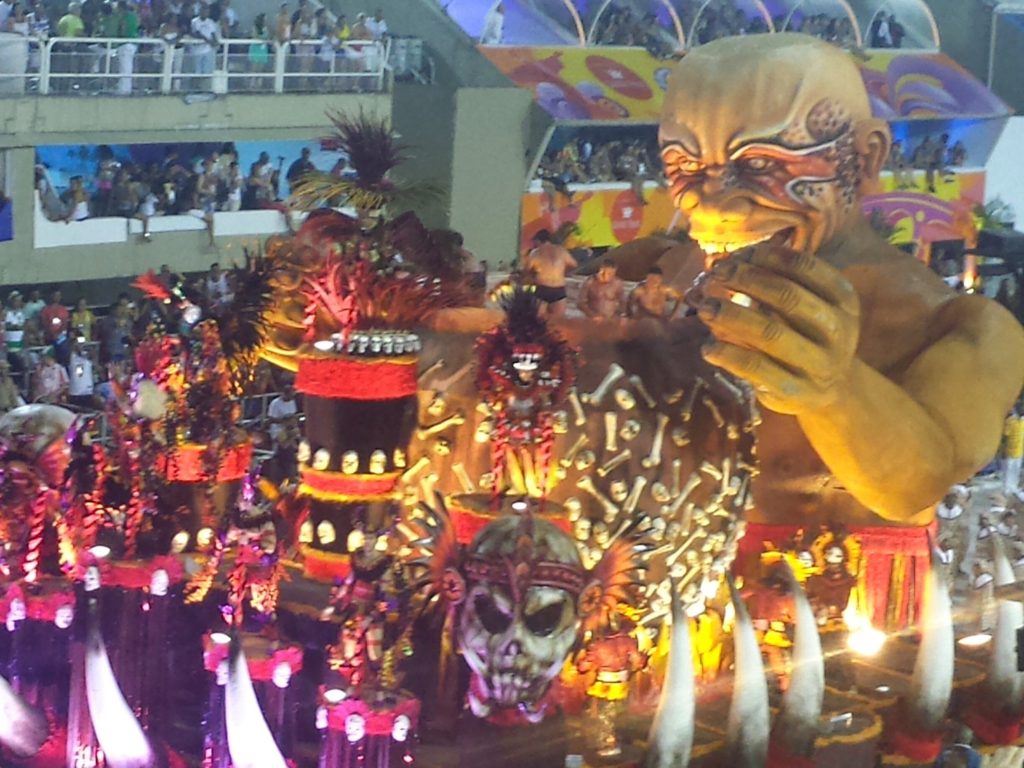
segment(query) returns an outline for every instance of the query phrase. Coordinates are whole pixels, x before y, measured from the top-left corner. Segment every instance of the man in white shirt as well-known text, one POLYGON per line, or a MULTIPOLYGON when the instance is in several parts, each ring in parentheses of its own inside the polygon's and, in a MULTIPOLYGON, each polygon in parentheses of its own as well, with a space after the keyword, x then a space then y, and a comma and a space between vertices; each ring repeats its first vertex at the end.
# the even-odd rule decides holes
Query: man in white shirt
POLYGON ((267 414, 269 425, 269 433, 276 446, 285 434, 289 423, 295 423, 298 410, 298 406, 295 396, 295 387, 289 384, 283 388, 282 393, 271 401, 268 407, 267 414))
POLYGON ((504 16, 505 10, 503 1, 499 0, 491 10, 486 14, 484 25, 484 29, 481 35, 480 43, 487 45, 498 45, 502 43, 503 38, 504 16))
POLYGON ((220 268, 219 263, 215 262, 211 266, 210 270, 206 279, 206 291, 207 297, 212 304, 217 305, 222 305, 230 303, 233 299, 233 294, 226 273, 222 272, 220 268))
POLYGON ((8 298, 7 306, 3 317, 5 342, 8 354, 18 359, 18 363, 14 366, 20 369, 20 355, 23 348, 24 329, 26 314, 22 305, 22 294, 17 291, 12 291, 8 298))
POLYGON ((73 405, 84 408, 96 408, 94 368, 92 360, 88 352, 76 339, 72 344, 68 369, 69 373, 69 382, 68 386, 69 402, 73 405))
POLYGON ((381 8, 378 8, 373 17, 365 22, 365 26, 370 33, 374 41, 379 41, 386 37, 388 32, 388 26, 383 17, 383 12, 381 8))
POLYGON ((193 57, 196 75, 210 75, 214 70, 217 47, 220 43, 218 25, 210 16, 209 7, 204 4, 200 6, 199 13, 191 22, 191 35, 202 41, 191 45, 191 53, 193 57))

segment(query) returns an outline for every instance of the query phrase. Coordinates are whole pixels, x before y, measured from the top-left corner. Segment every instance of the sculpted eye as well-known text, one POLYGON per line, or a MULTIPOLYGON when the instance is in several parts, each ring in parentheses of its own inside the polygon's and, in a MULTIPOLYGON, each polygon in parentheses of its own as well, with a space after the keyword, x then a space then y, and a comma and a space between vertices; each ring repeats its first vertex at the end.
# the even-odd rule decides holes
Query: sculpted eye
POLYGON ((759 156, 751 156, 739 159, 736 163, 742 171, 754 174, 766 173, 775 167, 775 161, 765 157, 759 156))
POLYGON ((663 153, 663 158, 666 174, 698 175, 704 171, 704 164, 700 161, 682 152, 675 148, 668 148, 663 153))

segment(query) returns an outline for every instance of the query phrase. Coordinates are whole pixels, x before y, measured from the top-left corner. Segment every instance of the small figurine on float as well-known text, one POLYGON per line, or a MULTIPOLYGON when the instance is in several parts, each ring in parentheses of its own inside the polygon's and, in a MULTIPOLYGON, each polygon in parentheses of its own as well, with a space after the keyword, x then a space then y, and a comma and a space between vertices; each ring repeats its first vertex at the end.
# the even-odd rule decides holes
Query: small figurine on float
POLYGON ((647 665, 648 656, 640 650, 637 632, 644 631, 619 610, 610 614, 607 625, 584 637, 582 649, 576 657, 576 669, 588 684, 586 692, 591 701, 591 720, 598 726, 590 741, 597 755, 603 758, 614 757, 622 754, 622 747, 616 731, 616 722, 630 691, 630 680, 647 665))
POLYGON ((824 529, 812 546, 815 556, 817 572, 807 580, 807 593, 823 631, 845 628, 844 615, 849 605, 851 594, 857 585, 860 568, 860 546, 855 537, 850 536, 840 527, 824 529))
POLYGON ((348 576, 332 589, 330 605, 321 613, 322 620, 337 615, 341 620, 338 642, 330 647, 328 663, 331 669, 339 672, 351 688, 366 686, 395 690, 400 684, 398 659, 412 654, 410 638, 413 625, 407 609, 409 593, 407 589, 404 564, 393 556, 393 531, 389 529, 367 534, 358 524, 349 534, 348 543, 351 560, 351 570, 348 576))
POLYGON ((575 381, 577 352, 549 328, 539 314, 539 299, 527 289, 517 289, 504 297, 505 323, 482 335, 477 342, 477 384, 482 400, 489 408, 494 420, 491 436, 495 499, 505 493, 540 498, 546 496, 556 479, 550 463, 554 440, 554 413, 566 400, 575 381))

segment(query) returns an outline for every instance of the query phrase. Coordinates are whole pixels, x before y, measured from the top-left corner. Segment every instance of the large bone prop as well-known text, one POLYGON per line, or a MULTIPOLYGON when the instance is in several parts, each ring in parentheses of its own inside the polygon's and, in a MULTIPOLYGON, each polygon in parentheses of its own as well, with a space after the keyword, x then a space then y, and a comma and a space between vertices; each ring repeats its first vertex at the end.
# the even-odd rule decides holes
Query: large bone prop
POLYGON ((409 483, 423 470, 430 465, 430 460, 427 456, 422 456, 413 464, 405 470, 400 479, 401 483, 409 483))
POLYGON ((592 479, 588 476, 583 476, 577 480, 577 487, 592 497, 602 506, 605 517, 613 519, 617 515, 619 511, 618 507, 599 490, 595 486, 592 479))
POLYGON ((560 466, 567 469, 572 466, 577 454, 587 443, 589 439, 585 433, 580 435, 559 462, 560 466))
POLYGON ((776 731, 787 754, 802 757, 809 757, 813 751, 815 739, 818 735, 824 692, 824 663, 819 632, 813 610, 806 595, 790 570, 788 578, 793 595, 795 610, 795 626, 792 653, 792 668, 789 685, 783 697, 776 731))
POLYGON ((681 417, 684 422, 688 422, 691 420, 694 406, 696 402, 696 399, 701 390, 706 384, 702 378, 696 377, 694 385, 691 391, 686 396, 683 407, 681 411, 681 417))
POLYGON ((909 716, 915 731, 934 732, 940 727, 944 720, 951 696, 954 676, 955 643, 951 601, 947 582, 937 557, 933 555, 928 573, 926 577, 921 618, 921 639, 915 663, 908 702, 909 716))
POLYGON ((432 375, 445 367, 445 360, 442 358, 439 359, 423 370, 418 376, 418 380, 421 384, 432 375))
POLYGON ((672 615, 671 636, 667 672, 648 739, 648 749, 643 768, 686 768, 689 763, 693 742, 695 710, 695 689, 693 661, 688 623, 678 593, 678 586, 675 582, 671 586, 671 605, 672 615))
POLYGON ((617 363, 612 363, 606 375, 602 381, 594 391, 590 393, 584 393, 581 397, 582 403, 590 405, 599 405, 611 387, 625 374, 625 370, 617 363))
POLYGON ((697 472, 692 472, 686 484, 670 506, 661 508, 663 517, 674 517, 690 495, 703 480, 697 472))
POLYGON ((651 469, 660 466, 662 459, 662 452, 665 430, 669 421, 669 417, 664 414, 658 414, 657 424, 650 452, 642 461, 642 466, 646 469, 651 469))
POLYGON ((718 429, 722 429, 725 425, 725 421, 717 404, 708 396, 703 396, 701 401, 711 414, 718 429))
POLYGON ((417 436, 419 440, 424 440, 434 435, 456 426, 459 426, 465 423, 465 415, 460 411, 432 425, 417 429, 417 436))
POLYGON ((454 462, 451 467, 453 473, 459 481, 462 486, 465 493, 471 493, 475 491, 475 486, 464 465, 460 462, 454 462))
POLYGON ((597 469, 597 474, 601 477, 605 477, 621 465, 626 462, 632 457, 632 449, 626 448, 597 469))
POLYGON ((682 461, 679 457, 672 460, 671 471, 671 496, 674 497, 678 496, 681 492, 681 475, 682 461))
POLYGON ((733 637, 735 663, 732 696, 728 719, 727 734, 727 764, 731 768, 764 768, 766 763, 770 729, 769 697, 763 661, 755 630, 747 608, 730 577, 728 581, 735 617, 733 637))
POLYGON ((643 400, 649 409, 655 409, 657 402, 651 395, 647 389, 642 379, 639 375, 634 374, 627 379, 643 400))
POLYGON ((574 414, 574 423, 577 427, 586 425, 586 418, 580 399, 579 395, 575 387, 569 392, 568 398, 574 414))
POLYGON ((726 389, 737 403, 742 403, 744 399, 744 392, 740 387, 732 382, 723 374, 719 371, 715 371, 713 375, 715 379, 722 387, 726 389))
POLYGON ((646 477, 642 476, 638 476, 634 478, 632 487, 629 494, 624 503, 623 510, 623 514, 628 515, 632 514, 636 508, 642 493, 648 481, 646 477))
POLYGON ((615 453, 617 450, 617 431, 618 433, 617 413, 610 411, 604 413, 605 441, 604 448, 607 453, 615 453))

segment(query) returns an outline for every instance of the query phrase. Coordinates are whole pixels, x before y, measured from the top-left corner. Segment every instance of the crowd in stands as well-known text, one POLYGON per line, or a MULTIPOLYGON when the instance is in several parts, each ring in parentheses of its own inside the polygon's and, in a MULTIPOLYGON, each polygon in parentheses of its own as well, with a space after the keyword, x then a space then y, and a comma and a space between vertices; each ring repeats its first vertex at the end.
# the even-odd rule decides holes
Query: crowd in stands
POLYGON ((892 145, 887 163, 887 169, 893 173, 896 186, 900 189, 917 188, 913 170, 924 170, 924 188, 933 193, 936 191, 936 181, 941 178, 952 178, 954 168, 964 167, 968 158, 967 150, 962 141, 951 142, 950 135, 945 133, 936 138, 930 134, 908 152, 902 140, 895 140, 892 145))
MULTIPOLYGON (((68 305, 60 291, 53 291, 44 301, 39 290, 29 291, 27 298, 17 289, 6 294, 0 317, 3 327, 0 336, 0 414, 25 403, 49 403, 86 411, 99 411, 113 394, 112 382, 134 372, 134 346, 145 335, 156 310, 149 301, 137 301, 127 292, 120 293, 108 307, 89 307, 83 297, 68 305)), ((247 400, 243 402, 243 419, 266 432, 264 446, 268 452, 285 447, 293 453, 298 441, 301 407, 288 376, 263 362, 256 369, 247 400)), ((208 272, 188 278, 191 295, 202 296, 209 307, 230 301, 234 290, 234 272, 222 271, 215 262, 208 272)), ((157 276, 168 288, 188 280, 164 265, 157 276)))
MULTIPOLYGON (((175 145, 166 149, 162 162, 136 163, 119 160, 109 146, 99 146, 96 173, 90 178, 71 176, 67 189, 59 190, 53 184, 44 165, 37 165, 35 182, 44 215, 52 221, 79 221, 94 217, 113 217, 136 218, 143 222, 143 237, 149 237, 149 220, 154 216, 199 214, 212 223, 212 213, 282 208, 279 192, 282 172, 289 189, 303 175, 316 170, 311 160, 311 150, 307 148, 285 168, 286 157, 278 157, 276 164, 265 150, 246 170, 240 167, 237 149, 228 142, 217 150, 195 156, 184 155, 175 145)), ((343 157, 331 171, 342 176, 351 172, 343 157)))
POLYGON ((636 46, 643 47, 656 58, 666 58, 676 53, 678 43, 674 42, 674 32, 670 33, 660 25, 654 13, 638 15, 630 8, 612 4, 604 12, 597 23, 592 42, 597 45, 614 46, 636 46))
POLYGON ((570 184, 583 184, 627 182, 633 185, 635 193, 642 190, 644 181, 657 181, 662 184, 662 174, 656 138, 653 132, 633 131, 619 132, 619 137, 609 136, 607 131, 582 131, 557 148, 549 148, 540 162, 536 175, 551 198, 556 192, 572 199, 570 184))
MULTIPOLYGON (((263 13, 256 16, 251 28, 243 28, 232 0, 25 0, 0 0, 0 30, 43 39, 53 36, 64 38, 120 38, 116 48, 117 64, 113 69, 121 79, 120 90, 126 94, 147 86, 132 82, 132 73, 157 74, 163 71, 164 48, 155 46, 142 47, 130 41, 139 39, 162 40, 173 48, 173 73, 187 77, 176 79, 176 89, 205 90, 217 64, 218 51, 223 41, 248 38, 251 42, 230 50, 232 65, 254 74, 248 85, 254 89, 268 86, 268 79, 260 76, 272 72, 272 47, 295 41, 288 70, 305 73, 377 71, 380 65, 379 50, 366 41, 383 41, 388 35, 388 25, 379 9, 371 16, 360 12, 350 24, 344 13, 330 20, 323 6, 314 10, 309 0, 298 0, 294 9, 285 1, 272 21, 263 13)), ((68 42, 54 48, 53 73, 91 75, 102 74, 101 58, 105 51, 68 42)), ((81 86, 76 78, 58 78, 56 90, 73 90, 81 86)), ((39 71, 39 54, 34 52, 28 64, 29 72, 39 71)), ((312 84, 295 79, 290 84, 308 88, 312 84)))

